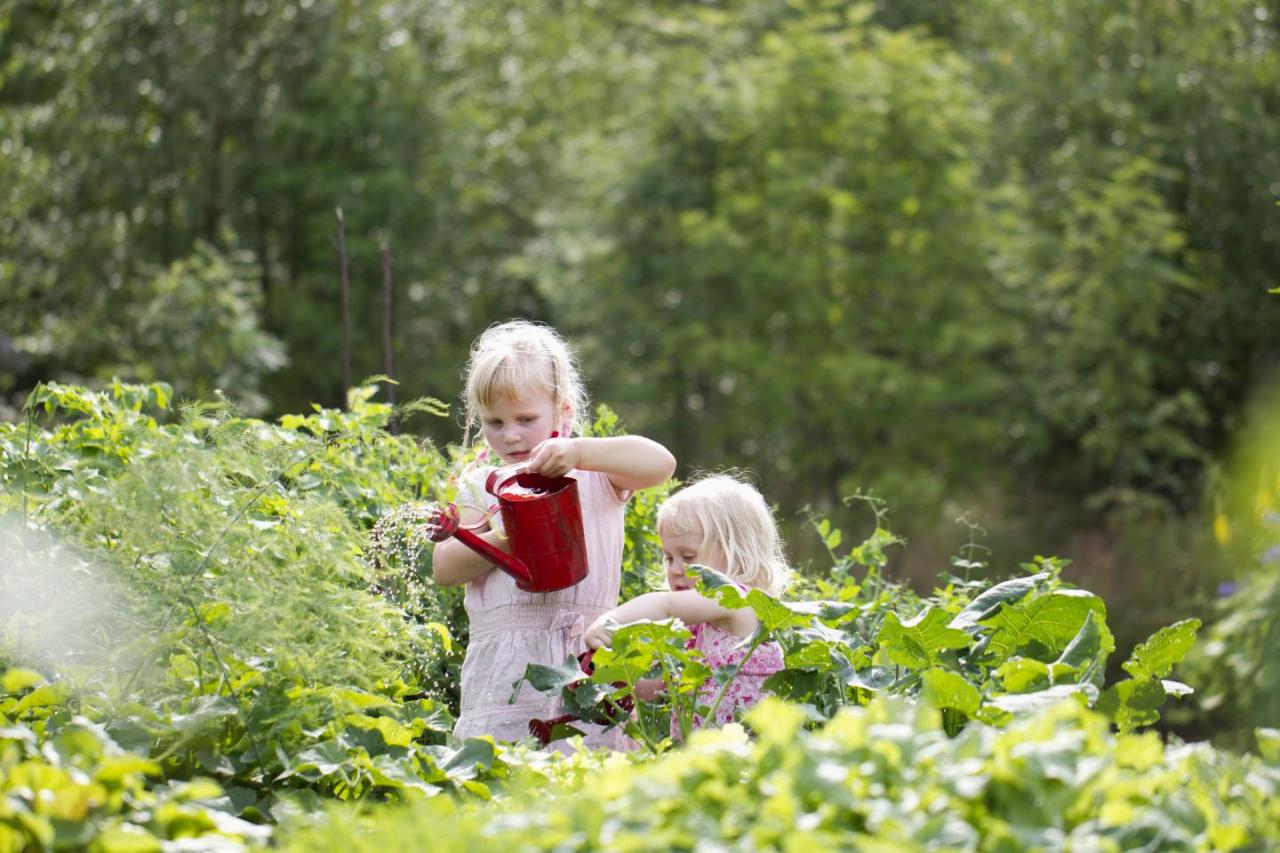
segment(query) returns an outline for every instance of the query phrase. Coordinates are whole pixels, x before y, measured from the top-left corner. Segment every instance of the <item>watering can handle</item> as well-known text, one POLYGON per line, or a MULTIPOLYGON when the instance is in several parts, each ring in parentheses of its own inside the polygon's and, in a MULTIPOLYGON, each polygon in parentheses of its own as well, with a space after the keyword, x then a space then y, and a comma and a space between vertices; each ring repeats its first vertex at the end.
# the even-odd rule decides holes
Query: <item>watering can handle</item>
MULTIPOLYGON (((499 479, 504 479, 510 474, 518 471, 525 467, 525 463, 519 463, 495 469, 491 471, 486 479, 485 489, 490 495, 497 496, 495 489, 499 479)), ((559 430, 551 431, 549 438, 555 438, 559 437, 559 430)))
POLYGON ((485 489, 490 495, 497 496, 496 489, 497 484, 500 479, 504 479, 511 473, 517 472, 523 468, 523 464, 517 464, 495 469, 491 471, 486 479, 485 489))

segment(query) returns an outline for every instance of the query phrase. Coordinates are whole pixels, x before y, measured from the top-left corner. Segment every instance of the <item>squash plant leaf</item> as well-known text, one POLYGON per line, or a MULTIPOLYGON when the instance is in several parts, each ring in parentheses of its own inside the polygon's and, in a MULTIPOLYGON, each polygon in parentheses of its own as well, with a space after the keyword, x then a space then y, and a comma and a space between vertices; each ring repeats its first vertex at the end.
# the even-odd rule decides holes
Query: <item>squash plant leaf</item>
POLYGON ((1090 612, 1096 613, 1101 623, 1105 618, 1105 605, 1099 597, 1086 591, 1058 589, 1011 605, 1002 603, 995 615, 981 621, 981 625, 992 630, 984 657, 989 661, 998 663, 1018 654, 1046 661, 1056 660, 1075 639, 1090 612))
POLYGON ((928 607, 907 622, 900 621, 896 614, 891 611, 886 614, 878 635, 878 642, 892 663, 918 670, 926 669, 940 664, 940 652, 949 649, 966 649, 972 642, 972 637, 963 631, 947 627, 947 612, 934 607, 928 607))
POLYGON ((1029 577, 1017 578, 997 584, 976 597, 952 619, 948 627, 956 629, 970 631, 974 630, 981 621, 995 614, 1001 604, 1010 604, 1023 598, 1034 589, 1039 582, 1048 578, 1048 573, 1040 573, 1029 577))
POLYGON ((1144 642, 1135 647, 1129 658, 1122 667, 1136 679, 1162 678, 1168 675, 1173 665, 1181 661, 1194 644, 1197 632, 1201 624, 1200 619, 1181 620, 1173 625, 1162 628, 1144 642))
POLYGON ((543 692, 551 692, 560 690, 565 686, 586 677, 575 657, 569 655, 561 666, 550 666, 532 663, 527 665, 524 675, 513 683, 513 692, 509 702, 515 703, 522 685, 526 681, 536 690, 543 692))
POLYGON ((456 750, 441 748, 437 760, 439 767, 454 781, 473 779, 481 772, 492 766, 497 759, 498 754, 497 749, 492 739, 487 737, 479 738, 474 737, 466 739, 462 746, 456 750))
POLYGON ((752 609, 759 620, 761 629, 770 634, 775 634, 782 629, 806 627, 812 622, 813 616, 807 613, 797 611, 792 607, 771 596, 759 589, 751 589, 746 596, 746 602, 752 609))
POLYGON ((1139 727, 1154 724, 1160 717, 1158 710, 1165 700, 1167 695, 1164 686, 1155 679, 1148 678, 1143 680, 1129 679, 1119 682, 1103 692, 1096 705, 1096 710, 1110 716, 1122 733, 1128 733, 1139 727))
POLYGON ((1052 677, 1049 664, 1029 658, 1013 657, 1001 664, 994 672, 1006 692, 1012 694, 1022 694, 1040 691, 1052 685, 1051 681, 1052 677))
POLYGON ((1013 695, 1001 695, 989 699, 987 704, 997 709, 1010 713, 1034 712, 1055 704, 1070 696, 1082 696, 1088 701, 1097 695, 1097 690, 1091 684, 1067 684, 1053 686, 1036 692, 1013 695))
POLYGON ((1095 674, 1100 681, 1107 656, 1116 649, 1114 638, 1104 620, 1097 611, 1090 610, 1077 633, 1054 665, 1056 667, 1068 667, 1074 669, 1092 668, 1090 674, 1095 674))
POLYGON ((946 670, 935 668, 925 672, 922 677, 922 694, 925 700, 940 710, 955 709, 970 718, 976 713, 981 701, 981 696, 978 690, 960 675, 946 670))
POLYGON ((747 606, 747 602, 742 595, 737 585, 726 575, 716 570, 703 566, 689 567, 687 571, 695 580, 696 588, 699 593, 706 597, 717 601, 723 606, 730 609, 740 609, 747 606))

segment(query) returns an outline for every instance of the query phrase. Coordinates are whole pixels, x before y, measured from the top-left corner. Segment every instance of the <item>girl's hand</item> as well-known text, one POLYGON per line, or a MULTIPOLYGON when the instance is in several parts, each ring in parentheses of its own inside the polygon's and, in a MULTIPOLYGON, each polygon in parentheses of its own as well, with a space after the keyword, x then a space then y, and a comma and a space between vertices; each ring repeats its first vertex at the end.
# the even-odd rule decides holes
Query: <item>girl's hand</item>
POLYGON ((584 641, 588 648, 593 649, 608 646, 611 642, 614 633, 619 626, 610 614, 606 613, 593 622, 584 635, 584 641))
POLYGON ((579 465, 580 455, 576 440, 572 438, 551 438, 542 442, 535 447, 525 467, 527 471, 550 477, 557 477, 565 475, 579 465))

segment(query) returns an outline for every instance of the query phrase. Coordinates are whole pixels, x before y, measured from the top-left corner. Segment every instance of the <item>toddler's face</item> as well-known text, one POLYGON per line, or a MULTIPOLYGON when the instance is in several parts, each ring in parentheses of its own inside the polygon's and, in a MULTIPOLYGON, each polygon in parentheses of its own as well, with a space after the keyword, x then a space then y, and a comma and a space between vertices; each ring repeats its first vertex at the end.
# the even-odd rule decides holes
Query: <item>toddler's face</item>
POLYGON ((704 553, 698 553, 702 542, 702 536, 696 533, 678 534, 660 533, 660 538, 662 543, 668 588, 674 591, 690 589, 694 587, 693 579, 686 574, 686 566, 693 564, 700 564, 724 573, 727 569, 724 558, 715 547, 707 547, 704 553))
POLYGON ((491 407, 481 409, 482 432, 487 443, 500 457, 505 464, 519 463, 528 459, 533 448, 550 437, 552 432, 556 430, 555 405, 550 395, 544 392, 525 393, 495 401, 491 407))

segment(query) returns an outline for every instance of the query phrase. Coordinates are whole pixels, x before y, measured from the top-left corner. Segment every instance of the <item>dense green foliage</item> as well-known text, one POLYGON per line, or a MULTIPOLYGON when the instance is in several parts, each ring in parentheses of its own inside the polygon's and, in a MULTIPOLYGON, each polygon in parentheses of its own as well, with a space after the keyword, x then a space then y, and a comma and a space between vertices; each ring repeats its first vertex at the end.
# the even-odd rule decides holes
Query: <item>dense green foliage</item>
POLYGON ((820 583, 834 598, 794 591, 800 600, 784 601, 755 588, 744 595, 726 577, 705 569, 698 580, 700 591, 728 608, 751 608, 760 626, 747 643, 743 663, 712 673, 698 652, 686 648, 691 633, 677 622, 643 623, 619 628, 609 648, 595 651, 589 678, 572 658, 561 668, 530 664, 526 677, 538 689, 559 692, 566 711, 588 721, 620 724, 640 743, 657 752, 669 746, 673 720, 683 741, 703 718, 712 719, 734 676, 763 642, 778 642, 786 654, 784 668, 764 682, 769 692, 802 705, 817 720, 831 719, 843 706, 864 704, 875 695, 904 695, 918 698, 942 712, 948 734, 957 734, 971 719, 1002 727, 1018 713, 1046 707, 1074 694, 1109 715, 1122 733, 1157 722, 1166 696, 1186 696, 1192 689, 1166 677, 1193 645, 1200 620, 1187 620, 1165 628, 1135 648, 1122 667, 1127 676, 1103 690, 1107 659, 1115 648, 1102 600, 1087 591, 1070 588, 1059 581, 1060 562, 1049 559, 1023 567, 1033 573, 998 584, 955 579, 923 601, 907 589, 882 582, 874 563, 860 566, 849 556, 833 569, 831 582, 820 583), (656 700, 643 700, 634 688, 640 678, 662 679, 666 689, 656 700), (720 685, 716 698, 705 706, 697 688, 712 675, 720 685), (864 570, 861 582, 854 579, 853 568, 864 570))
MULTIPOLYGON (((54 384, 33 391, 24 422, 0 424, 0 667, 10 666, 0 697, 0 774, 14 795, 0 816, 0 849, 120 843, 119 832, 138 841, 223 833, 253 841, 270 834, 252 824, 316 806, 316 796, 350 798, 410 796, 457 788, 481 797, 508 775, 508 764, 491 742, 448 745, 466 629, 459 590, 429 585, 429 555, 411 547, 414 507, 450 497, 452 465, 430 445, 385 431, 392 407, 372 402, 373 387, 355 390, 348 413, 317 406, 309 415, 286 415, 276 424, 237 416, 224 405, 200 405, 173 412, 169 386, 113 383, 104 391, 54 384), (379 521, 384 536, 369 535, 379 521)), ((632 592, 644 588, 655 559, 652 516, 664 489, 655 489, 631 503, 626 581, 632 592)), ((434 400, 402 405, 399 416, 441 412, 434 400)), ((618 430, 617 417, 605 410, 595 428, 601 434, 618 430)))
POLYGON ((406 810, 364 815, 333 813, 323 828, 287 834, 290 849, 380 850, 429 844, 436 850, 696 850, 711 845, 730 850, 780 849, 1177 850, 1265 849, 1280 841, 1280 765, 1276 764, 1277 734, 1264 735, 1271 761, 1218 753, 1204 746, 1164 747, 1154 735, 1113 735, 1104 719, 1068 701, 1002 730, 979 728, 949 740, 935 710, 882 700, 866 708, 846 710, 817 731, 803 731, 803 713, 782 704, 762 705, 750 719, 760 739, 748 741, 740 729, 699 733, 685 750, 639 768, 617 763, 596 769, 588 783, 527 787, 499 805, 478 805, 435 799, 406 810))
POLYGON ((1280 719, 1280 621, 1274 617, 1280 610, 1280 446, 1275 439, 1280 432, 1280 394, 1274 389, 1254 407, 1227 468, 1228 474, 1215 521, 1216 532, 1224 548, 1246 569, 1234 580, 1223 584, 1205 640, 1188 658, 1190 676, 1200 689, 1192 713, 1182 710, 1175 717, 1195 734, 1239 746, 1248 741, 1251 728, 1280 719))
MULTIPOLYGON (((464 628, 457 591, 427 583, 430 556, 414 538, 416 508, 449 497, 455 466, 428 444, 386 432, 392 408, 372 401, 373 387, 356 389, 348 413, 321 407, 271 423, 237 416, 221 403, 172 411, 169 386, 114 383, 104 391, 44 384, 33 391, 25 421, 0 426, 0 824, 0 849, 157 849, 168 839, 201 849, 280 838, 303 847, 348 845, 350 832, 391 844, 435 824, 442 844, 494 846, 518 826, 541 828, 536 844, 594 846, 606 838, 664 839, 658 846, 690 847, 693 832, 747 845, 775 844, 783 833, 844 846, 862 838, 995 849, 1066 841, 1213 849, 1274 841, 1275 735, 1258 732, 1263 759, 1162 742, 1152 733, 1130 734, 1157 721, 1168 696, 1184 697, 1191 689, 1167 677, 1194 642, 1198 619, 1164 628, 1134 650, 1109 685, 1104 670, 1114 647, 1103 600, 1060 580, 1061 561, 1039 558, 1003 584, 941 573, 939 587, 926 597, 882 576, 894 535, 881 525, 854 547, 825 519, 813 525, 832 556, 831 568, 780 599, 738 589, 706 571, 699 583, 728 606, 751 606, 762 624, 752 643, 778 640, 786 650, 786 668, 768 683, 780 700, 747 721, 760 740, 692 731, 695 689, 707 675, 727 684, 733 670, 711 671, 684 646, 689 632, 670 622, 621 628, 611 650, 596 653, 596 673, 565 696, 582 717, 631 691, 613 682, 661 672, 667 678, 669 703, 640 702, 627 730, 649 748, 632 755, 563 755, 450 734, 464 628), (366 804, 312 829, 316 812, 336 800, 366 804), (668 738, 674 709, 686 748, 668 738), (385 800, 405 803, 403 810, 369 810, 385 800)), ((655 488, 631 503, 624 580, 630 595, 653 581, 655 488)), ((530 677, 554 690, 580 675, 575 668, 533 667, 530 677)), ((401 417, 441 409, 421 399, 400 408, 401 417)), ((617 417, 604 410, 594 431, 618 432, 617 417)), ((982 567, 972 559, 955 559, 966 574, 982 567)))
MULTIPOLYGON (((550 3, 310 0, 199 5, 173 0, 13 0, 0 6, 0 730, 0 849, 262 843, 272 823, 331 800, 432 800, 410 812, 333 816, 333 841, 289 829, 287 844, 386 844, 430 825, 444 845, 688 844, 702 832, 747 848, 798 828, 829 844, 1224 848, 1275 844, 1275 735, 1254 736, 1280 714, 1280 479, 1271 420, 1242 430, 1248 397, 1275 371, 1280 257, 1280 7, 1262 0, 737 0, 550 3), (344 390, 334 208, 345 212, 356 376, 382 371, 380 242, 392 248, 396 377, 406 395, 455 399, 469 341, 490 322, 517 315, 552 321, 577 344, 592 391, 675 452, 685 469, 750 466, 781 517, 808 578, 784 600, 747 599, 789 657, 772 686, 793 705, 768 711, 780 733, 806 715, 795 756, 778 762, 776 743, 706 735, 667 755, 670 712, 688 724, 701 670, 672 624, 631 630, 572 700, 594 714, 620 674, 666 672, 671 705, 640 702, 632 728, 645 756, 561 758, 448 735, 467 635, 460 590, 435 589, 417 521, 467 459, 443 405, 425 397, 398 410, 410 435, 393 435, 372 386, 344 390), (941 574, 963 516, 991 527, 997 556, 1080 545, 1017 570, 973 544, 941 574), (840 548, 868 490, 888 498, 913 546, 903 558, 881 515, 867 540, 840 548), (1271 763, 1129 733, 1158 721, 1268 755, 1271 763), (894 580, 889 554, 913 572, 914 587, 894 580), (868 772, 838 777, 831 755, 868 772), (672 784, 689 797, 652 802, 672 784), (1234 463, 1223 452, 1255 435, 1234 463)), ((655 489, 630 502, 622 588, 628 597, 656 582, 655 489)), ((534 674, 553 690, 579 675, 569 667, 534 674)), ((621 429, 605 409, 597 433, 621 429)))
MULTIPOLYGON (((580 343, 594 389, 693 468, 740 463, 761 472, 772 498, 843 515, 840 499, 858 486, 888 495, 908 533, 930 530, 939 510, 982 502, 1015 515, 1021 495, 993 501, 991 487, 1138 517, 1192 509, 1248 393, 1274 359, 1274 271, 1280 264, 1277 13, 1254 0, 1175 2, 1036 0, 848 4, 829 0, 519 6, 498 2, 313 2, 202 7, 182 3, 22 0, 0 9, 0 181, 7 195, 0 221, 0 386, 19 396, 42 378, 171 380, 180 397, 206 398, 212 388, 279 412, 342 401, 334 207, 345 210, 352 265, 356 376, 381 370, 379 240, 389 239, 394 259, 397 372, 407 388, 451 400, 469 340, 491 321, 518 314, 552 320, 580 343), (172 341, 204 340, 199 359, 175 360, 172 341)), ((439 440, 456 436, 450 423, 417 424, 439 440)))

